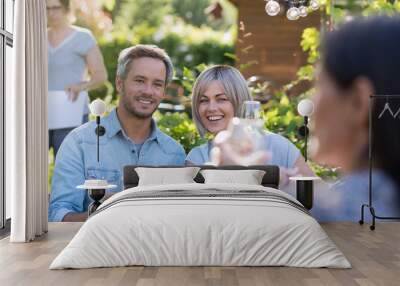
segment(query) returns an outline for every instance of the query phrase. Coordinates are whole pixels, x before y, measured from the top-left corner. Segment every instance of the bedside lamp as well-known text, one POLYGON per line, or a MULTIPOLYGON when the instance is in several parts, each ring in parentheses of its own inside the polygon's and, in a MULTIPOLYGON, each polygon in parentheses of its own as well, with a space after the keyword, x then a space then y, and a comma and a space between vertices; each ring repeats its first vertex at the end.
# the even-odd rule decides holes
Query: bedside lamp
POLYGON ((96 122, 97 126, 95 130, 95 132, 97 136, 97 160, 99 163, 99 137, 104 135, 106 131, 104 127, 100 125, 100 116, 101 116, 105 113, 106 109, 106 105, 103 100, 99 99, 95 99, 89 106, 89 108, 92 114, 96 116, 96 122))
POLYGON ((300 127, 298 131, 299 135, 305 138, 305 146, 303 151, 306 163, 308 159, 307 153, 308 135, 309 135, 308 122, 309 117, 311 116, 314 110, 314 106, 312 101, 308 99, 304 99, 299 102, 299 103, 297 107, 298 113, 302 116, 304 117, 304 125, 300 127))

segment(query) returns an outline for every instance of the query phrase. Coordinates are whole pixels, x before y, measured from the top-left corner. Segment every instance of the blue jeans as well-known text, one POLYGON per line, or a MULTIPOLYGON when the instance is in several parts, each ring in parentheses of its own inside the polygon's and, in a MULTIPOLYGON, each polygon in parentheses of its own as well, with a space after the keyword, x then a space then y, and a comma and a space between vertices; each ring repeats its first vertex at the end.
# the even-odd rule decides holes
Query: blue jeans
MULTIPOLYGON (((54 153, 54 160, 55 158, 57 153, 64 139, 68 134, 71 131, 76 127, 71 127, 73 128, 66 128, 49 130, 49 149, 53 147, 54 153)), ((88 114, 84 114, 83 117, 82 124, 88 122, 88 114)))

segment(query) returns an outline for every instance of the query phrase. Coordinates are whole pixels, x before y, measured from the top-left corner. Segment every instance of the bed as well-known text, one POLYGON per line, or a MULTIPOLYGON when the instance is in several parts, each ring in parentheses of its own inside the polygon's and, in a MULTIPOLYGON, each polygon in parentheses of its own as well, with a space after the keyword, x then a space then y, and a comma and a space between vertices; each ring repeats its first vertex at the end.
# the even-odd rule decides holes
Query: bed
MULTIPOLYGON (((126 189, 106 200, 86 222, 67 246, 50 265, 50 269, 113 267, 137 265, 152 266, 272 266, 350 268, 350 263, 322 229, 318 223, 296 199, 278 189, 279 177, 279 168, 275 166, 251 166, 247 167, 233 166, 218 167, 210 166, 201 166, 192 182, 178 183, 168 183, 172 176, 165 176, 161 184, 141 185, 139 171, 150 169, 137 166, 125 166, 124 171, 124 185, 126 189), (239 183, 234 181, 247 172, 255 170, 262 171, 261 184, 239 183), (215 176, 220 170, 237 170, 231 182, 213 182, 204 176, 210 170, 219 181, 223 176, 215 176)), ((153 172, 149 179, 156 182, 156 177, 153 172)))

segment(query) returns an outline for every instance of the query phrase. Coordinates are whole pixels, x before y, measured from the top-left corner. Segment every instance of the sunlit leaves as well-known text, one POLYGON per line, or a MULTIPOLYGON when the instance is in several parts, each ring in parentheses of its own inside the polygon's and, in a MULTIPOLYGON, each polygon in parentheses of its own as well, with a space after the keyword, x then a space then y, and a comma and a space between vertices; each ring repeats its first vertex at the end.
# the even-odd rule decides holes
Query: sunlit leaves
POLYGON ((308 52, 308 63, 312 64, 316 62, 319 57, 318 46, 319 48, 320 38, 320 34, 318 30, 314 27, 312 28, 308 28, 304 29, 302 36, 301 45, 303 51, 308 52))

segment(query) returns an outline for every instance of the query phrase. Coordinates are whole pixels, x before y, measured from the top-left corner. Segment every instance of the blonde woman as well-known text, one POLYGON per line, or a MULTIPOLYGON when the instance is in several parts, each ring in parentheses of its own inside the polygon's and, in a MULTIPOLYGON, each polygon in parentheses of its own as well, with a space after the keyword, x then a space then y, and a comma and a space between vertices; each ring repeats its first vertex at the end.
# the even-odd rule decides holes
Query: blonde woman
MULTIPOLYGON (((194 84, 192 96, 192 112, 194 121, 201 136, 204 136, 207 132, 215 135, 220 132, 226 130, 232 118, 240 116, 240 111, 244 101, 252 100, 246 81, 240 72, 234 67, 223 65, 217 65, 209 68, 201 73, 194 84)), ((306 163, 299 150, 289 140, 282 136, 271 132, 265 132, 263 139, 263 148, 271 154, 263 163, 271 165, 278 165, 282 171, 281 183, 286 183, 287 177, 295 174, 310 175, 314 174, 306 163)), ((210 141, 191 150, 186 159, 187 164, 201 165, 211 161, 210 152, 214 143, 210 141)))

